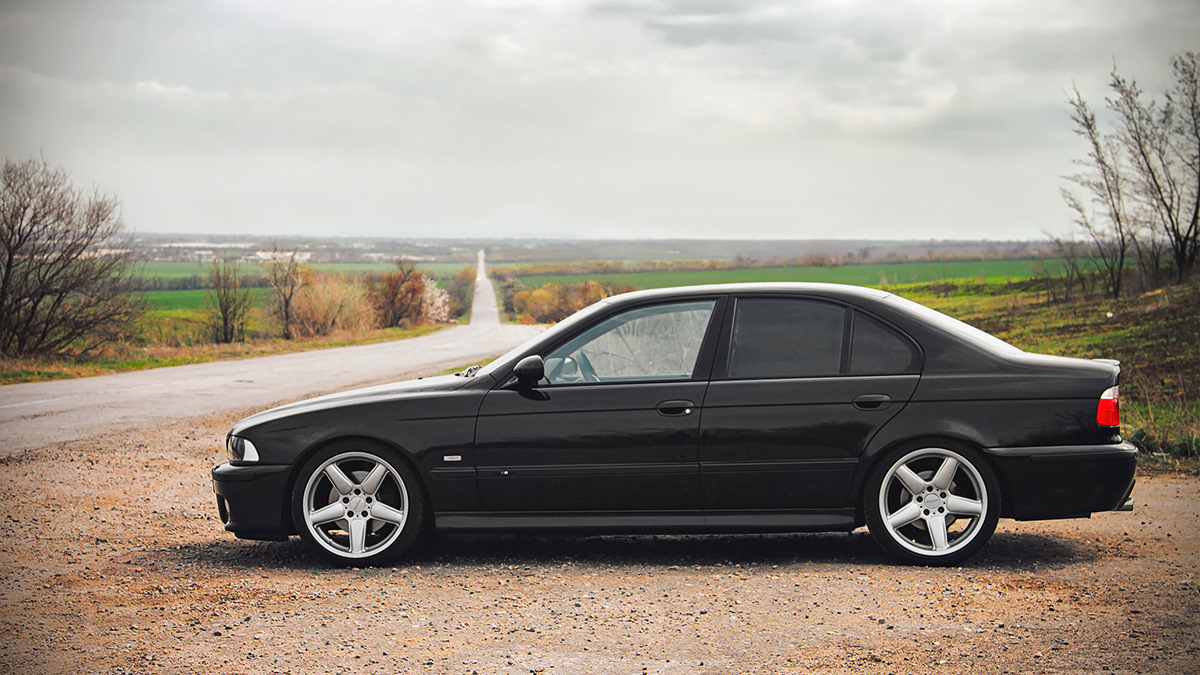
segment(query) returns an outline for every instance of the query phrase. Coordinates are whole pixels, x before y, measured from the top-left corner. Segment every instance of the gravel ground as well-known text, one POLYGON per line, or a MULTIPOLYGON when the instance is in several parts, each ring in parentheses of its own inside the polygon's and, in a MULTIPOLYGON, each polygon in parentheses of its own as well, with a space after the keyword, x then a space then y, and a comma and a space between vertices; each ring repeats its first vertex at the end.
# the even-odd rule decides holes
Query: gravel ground
POLYGON ((244 542, 222 531, 207 471, 222 459, 222 435, 241 414, 221 414, 139 432, 118 433, 0 457, 3 505, 0 547, 0 672, 61 672, 676 673, 865 672, 875 673, 1200 672, 1200 479, 1168 475, 1142 476, 1135 492, 1136 512, 1102 514, 1087 520, 1022 523, 1004 520, 985 551, 962 568, 928 569, 893 565, 865 534, 552 538, 485 536, 437 538, 393 568, 328 569, 306 553, 299 542, 244 542))

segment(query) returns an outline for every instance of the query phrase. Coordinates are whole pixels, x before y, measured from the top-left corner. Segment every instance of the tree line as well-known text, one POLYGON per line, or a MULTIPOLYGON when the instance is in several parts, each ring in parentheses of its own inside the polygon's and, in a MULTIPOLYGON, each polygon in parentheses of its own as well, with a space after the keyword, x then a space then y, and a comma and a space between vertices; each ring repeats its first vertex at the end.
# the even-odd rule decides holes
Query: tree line
MULTIPOLYGON (((433 279, 402 259, 396 259, 393 270, 355 275, 317 272, 299 260, 297 250, 283 251, 276 249, 260 264, 263 287, 269 289, 267 313, 277 324, 283 339, 325 336, 337 331, 357 332, 374 328, 411 327, 424 324, 445 323, 455 320, 470 310, 475 278, 474 268, 464 268, 442 289, 433 279)), ((226 343, 244 340, 252 302, 251 287, 246 281, 257 277, 239 274, 239 262, 235 260, 213 260, 207 281, 211 291, 206 300, 205 325, 214 343, 226 343)))

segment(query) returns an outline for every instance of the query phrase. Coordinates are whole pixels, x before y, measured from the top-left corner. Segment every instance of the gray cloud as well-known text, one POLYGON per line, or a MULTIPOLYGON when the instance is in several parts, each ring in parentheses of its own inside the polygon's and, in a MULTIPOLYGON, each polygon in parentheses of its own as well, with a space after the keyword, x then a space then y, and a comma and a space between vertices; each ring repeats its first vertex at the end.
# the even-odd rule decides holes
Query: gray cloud
POLYGON ((1200 13, 1187 2, 859 2, 554 2, 404 3, 238 0, 174 3, 110 0, 103 2, 8 2, 0 12, 0 145, 8 156, 40 155, 123 197, 127 221, 138 229, 411 234, 714 236, 1034 237, 1069 220, 1058 196, 1059 178, 1081 152, 1070 132, 1063 92, 1074 81, 1097 102, 1114 60, 1153 91, 1160 87, 1168 56, 1200 35, 1200 13))

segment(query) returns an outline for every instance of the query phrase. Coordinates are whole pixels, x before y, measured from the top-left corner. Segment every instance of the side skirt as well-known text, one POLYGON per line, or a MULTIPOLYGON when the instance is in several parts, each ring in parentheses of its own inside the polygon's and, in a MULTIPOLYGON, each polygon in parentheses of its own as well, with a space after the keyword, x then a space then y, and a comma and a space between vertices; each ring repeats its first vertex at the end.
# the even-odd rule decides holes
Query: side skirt
POLYGON ((817 512, 768 512, 764 511, 711 513, 697 512, 665 512, 647 513, 625 512, 567 512, 545 513, 487 512, 448 512, 435 514, 435 528, 450 531, 482 531, 486 530, 555 532, 568 534, 631 533, 742 533, 848 531, 856 527, 854 508, 817 512))

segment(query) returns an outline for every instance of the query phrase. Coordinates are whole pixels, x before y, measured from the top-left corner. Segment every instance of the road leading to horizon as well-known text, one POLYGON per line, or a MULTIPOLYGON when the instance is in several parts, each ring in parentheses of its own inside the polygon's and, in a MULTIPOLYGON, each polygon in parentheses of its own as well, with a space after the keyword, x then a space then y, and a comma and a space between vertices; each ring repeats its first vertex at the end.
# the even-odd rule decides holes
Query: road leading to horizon
POLYGON ((105 376, 0 387, 0 455, 54 443, 80 439, 113 430, 146 428, 180 419, 229 410, 266 407, 308 396, 367 384, 411 378, 495 356, 537 335, 540 327, 501 324, 493 287, 486 277, 483 251, 479 253, 472 318, 468 325, 450 327, 424 336, 391 342, 131 372, 105 376))

